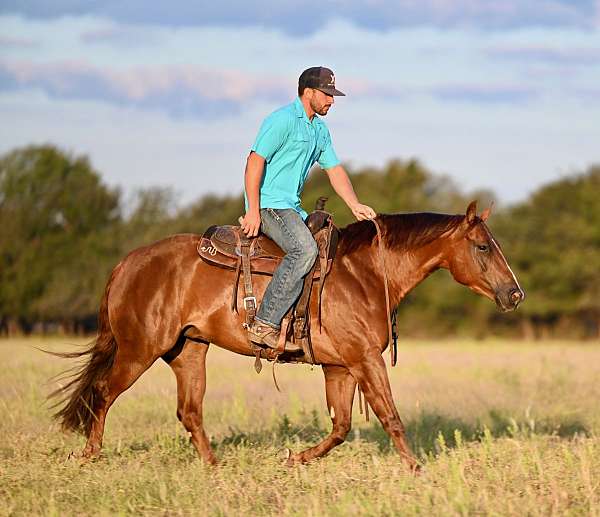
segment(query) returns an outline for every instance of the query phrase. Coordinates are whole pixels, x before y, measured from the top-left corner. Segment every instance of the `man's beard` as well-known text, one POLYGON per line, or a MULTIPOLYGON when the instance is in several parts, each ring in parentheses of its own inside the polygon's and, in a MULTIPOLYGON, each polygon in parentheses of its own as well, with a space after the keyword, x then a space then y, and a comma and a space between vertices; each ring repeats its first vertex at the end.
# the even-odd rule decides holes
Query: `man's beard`
POLYGON ((331 106, 332 105, 324 105, 322 106, 311 106, 313 110, 314 111, 318 114, 322 116, 325 116, 328 112, 328 111, 331 106))

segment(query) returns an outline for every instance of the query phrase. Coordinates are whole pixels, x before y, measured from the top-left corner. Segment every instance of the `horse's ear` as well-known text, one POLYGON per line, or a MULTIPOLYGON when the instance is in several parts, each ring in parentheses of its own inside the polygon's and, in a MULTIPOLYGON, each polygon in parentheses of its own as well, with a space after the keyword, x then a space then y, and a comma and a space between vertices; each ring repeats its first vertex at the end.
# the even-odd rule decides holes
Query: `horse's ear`
POLYGON ((489 217, 491 214, 494 205, 493 201, 490 206, 484 210, 483 211, 480 216, 481 220, 485 222, 489 217))
POLYGON ((473 224, 475 222, 477 215, 477 201, 475 200, 468 205, 466 213, 466 219, 469 225, 473 224))

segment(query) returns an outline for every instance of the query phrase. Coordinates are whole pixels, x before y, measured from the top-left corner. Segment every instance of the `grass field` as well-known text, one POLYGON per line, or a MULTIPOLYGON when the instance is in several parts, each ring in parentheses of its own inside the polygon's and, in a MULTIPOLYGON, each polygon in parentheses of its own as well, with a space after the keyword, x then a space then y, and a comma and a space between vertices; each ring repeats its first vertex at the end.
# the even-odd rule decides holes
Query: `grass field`
POLYGON ((394 515, 600 515, 600 345, 564 343, 532 344, 497 342, 399 343, 399 365, 391 373, 392 388, 411 442, 425 469, 416 479, 406 471, 377 422, 366 423, 355 406, 354 427, 349 440, 326 457, 307 466, 288 468, 283 465, 282 450, 286 447, 298 450, 314 444, 331 429, 325 405, 322 372, 307 366, 280 366, 276 369, 283 394, 274 390, 269 369, 256 376, 251 360, 212 348, 208 357, 208 387, 205 402, 205 423, 221 465, 215 468, 202 465, 175 415, 175 380, 167 365, 157 363, 126 393, 120 397, 109 413, 102 459, 88 464, 67 457, 84 446, 82 436, 62 434, 53 420, 44 396, 55 387, 48 379, 72 363, 42 354, 33 347, 69 350, 71 339, 0 340, 0 515, 121 515, 140 514, 183 515, 394 515))

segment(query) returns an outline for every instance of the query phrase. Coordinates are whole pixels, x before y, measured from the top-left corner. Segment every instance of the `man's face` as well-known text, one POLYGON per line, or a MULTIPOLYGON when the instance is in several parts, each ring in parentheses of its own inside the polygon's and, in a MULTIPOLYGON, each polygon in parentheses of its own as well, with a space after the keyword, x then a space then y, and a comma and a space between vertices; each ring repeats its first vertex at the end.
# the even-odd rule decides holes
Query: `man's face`
POLYGON ((312 110, 319 115, 324 116, 328 113, 329 108, 334 104, 334 97, 323 92, 319 90, 311 88, 312 95, 309 99, 312 110))

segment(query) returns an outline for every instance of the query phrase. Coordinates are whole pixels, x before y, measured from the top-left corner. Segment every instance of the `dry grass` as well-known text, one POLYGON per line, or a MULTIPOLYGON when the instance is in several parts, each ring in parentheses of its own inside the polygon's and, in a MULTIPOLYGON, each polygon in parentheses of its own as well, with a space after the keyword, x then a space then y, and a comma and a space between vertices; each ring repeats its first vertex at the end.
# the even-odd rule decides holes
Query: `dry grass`
POLYGON ((414 447, 426 469, 418 479, 407 474, 378 423, 367 424, 356 410, 351 440, 333 451, 328 457, 307 466, 289 469, 283 466, 280 453, 287 445, 297 450, 315 443, 329 431, 321 371, 304 366, 282 366, 277 369, 282 395, 274 389, 268 370, 257 377, 250 360, 214 349, 209 353, 209 372, 204 421, 222 465, 215 469, 201 464, 175 416, 175 381, 168 367, 158 363, 119 399, 109 414, 103 459, 87 464, 67 459, 71 451, 83 448, 82 437, 62 434, 52 420, 44 397, 54 386, 47 380, 69 364, 36 351, 34 345, 65 350, 65 340, 0 340, 0 515, 111 515, 115 514, 290 515, 390 514, 593 515, 600 514, 600 411, 600 346, 563 343, 536 345, 516 343, 401 343, 399 365, 391 374, 396 401, 414 447))

